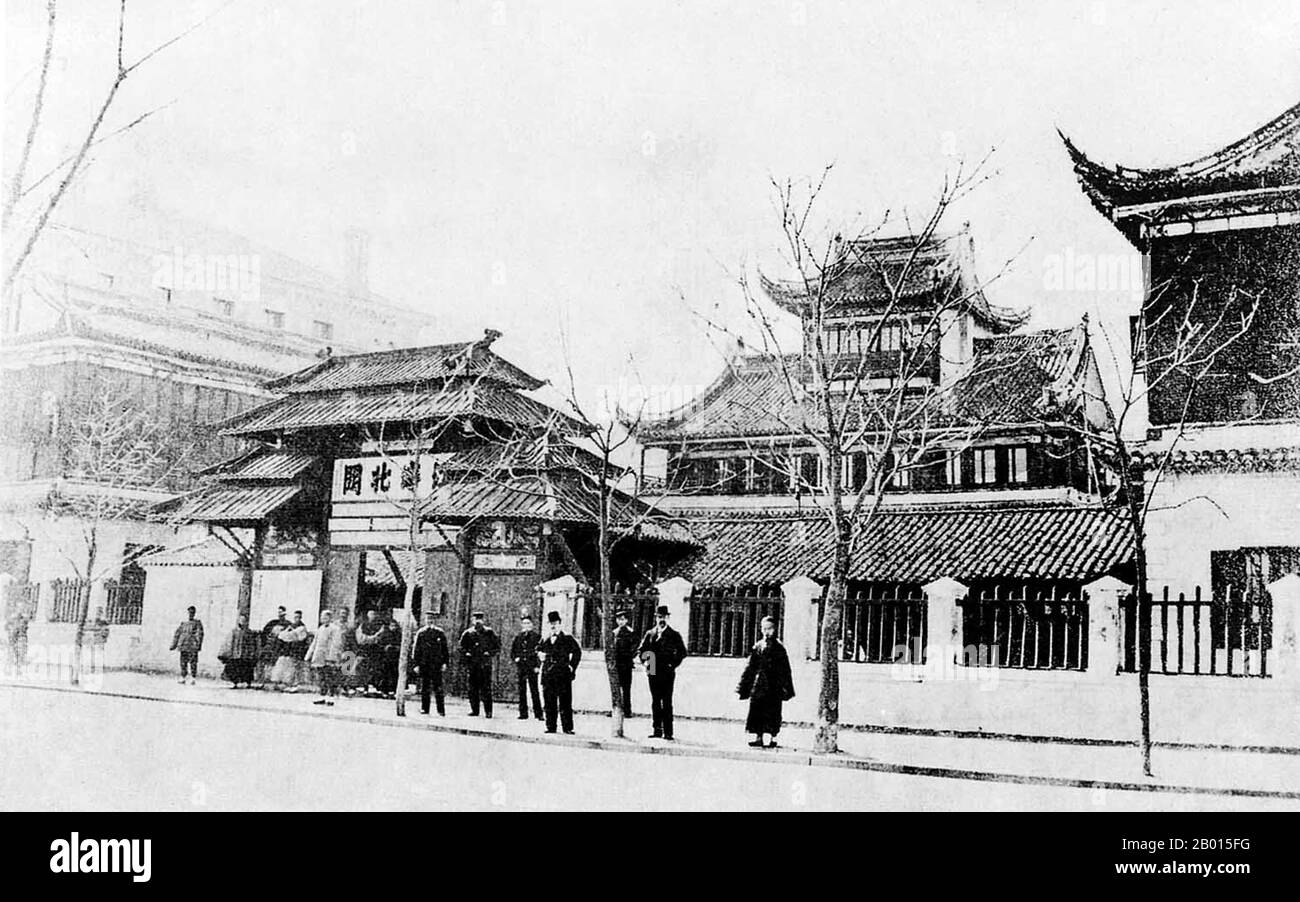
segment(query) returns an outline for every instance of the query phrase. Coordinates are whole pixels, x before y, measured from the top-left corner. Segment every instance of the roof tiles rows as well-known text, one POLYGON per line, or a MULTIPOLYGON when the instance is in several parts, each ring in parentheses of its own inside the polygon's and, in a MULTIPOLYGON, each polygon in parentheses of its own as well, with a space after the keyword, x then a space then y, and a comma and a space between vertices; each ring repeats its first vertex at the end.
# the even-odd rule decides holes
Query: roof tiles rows
MULTIPOLYGON (((1088 581, 1127 566, 1133 557, 1133 533, 1122 513, 1108 507, 1056 506, 882 509, 857 538, 850 563, 850 580, 922 583, 946 576, 961 581, 1005 579, 1055 579, 1088 581)), ((782 583, 799 575, 826 580, 830 575, 833 546, 831 526, 825 515, 804 516, 751 514, 683 521, 706 547, 679 567, 680 574, 702 588, 782 583)))

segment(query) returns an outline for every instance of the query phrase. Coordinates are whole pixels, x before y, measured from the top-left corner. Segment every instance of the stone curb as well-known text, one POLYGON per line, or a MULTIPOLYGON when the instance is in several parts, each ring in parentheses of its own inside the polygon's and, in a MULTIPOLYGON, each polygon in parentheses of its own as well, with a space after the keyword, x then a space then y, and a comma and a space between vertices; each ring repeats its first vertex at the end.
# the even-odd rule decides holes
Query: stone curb
POLYGON ((1300 791, 1198 786, 1181 784, 1058 777, 877 761, 845 755, 822 756, 790 750, 758 751, 687 745, 649 745, 634 739, 595 738, 545 734, 529 736, 431 721, 407 720, 313 710, 277 709, 200 699, 181 699, 127 692, 87 691, 64 686, 32 685, 4 682, 0 687, 92 696, 98 696, 313 718, 398 728, 419 729, 461 736, 602 751, 757 762, 795 766, 835 768, 933 778, 1065 788, 1219 796, 1300 801, 1300 791))

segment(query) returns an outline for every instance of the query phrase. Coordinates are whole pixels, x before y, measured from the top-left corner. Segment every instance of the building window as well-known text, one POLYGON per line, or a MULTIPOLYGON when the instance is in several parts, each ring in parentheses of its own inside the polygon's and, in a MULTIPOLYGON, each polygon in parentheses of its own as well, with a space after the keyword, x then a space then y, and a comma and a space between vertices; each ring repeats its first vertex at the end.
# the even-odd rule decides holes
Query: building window
POLYGON ((234 304, 231 300, 219 298, 214 298, 214 305, 219 316, 226 317, 233 317, 234 311, 234 304))
POLYGON ((1008 482, 1024 484, 1029 481, 1028 466, 1028 448, 1021 446, 1008 448, 1008 482))
POLYGON ((880 329, 877 345, 878 351, 891 352, 900 350, 902 346, 903 324, 895 322, 883 324, 880 329))
POLYGON ((313 321, 313 331, 314 337, 321 339, 332 339, 333 335, 333 330, 332 323, 325 321, 313 321))
POLYGON ((172 288, 168 287, 160 287, 159 290, 163 296, 165 304, 170 304, 172 301, 172 288))
POLYGON ((799 482, 798 489, 802 491, 819 488, 823 485, 822 474, 822 461, 819 454, 805 454, 798 457, 799 465, 798 472, 799 482))
POLYGON ((267 324, 270 328, 279 329, 284 329, 284 312, 267 309, 265 312, 267 319, 267 324))
POLYGON ((891 488, 905 490, 910 489, 912 484, 912 472, 904 464, 891 475, 890 482, 891 488))
POLYGON ((980 448, 975 450, 974 457, 974 483, 986 485, 995 483, 997 478, 996 464, 997 452, 995 448, 980 448))
POLYGON ((851 491, 856 492, 862 491, 867 482, 870 470, 867 453, 863 451, 856 451, 847 456, 846 461, 849 465, 848 479, 846 481, 851 491))
POLYGON ((963 482, 962 459, 962 455, 960 451, 954 451, 946 458, 946 484, 950 486, 960 486, 963 482))

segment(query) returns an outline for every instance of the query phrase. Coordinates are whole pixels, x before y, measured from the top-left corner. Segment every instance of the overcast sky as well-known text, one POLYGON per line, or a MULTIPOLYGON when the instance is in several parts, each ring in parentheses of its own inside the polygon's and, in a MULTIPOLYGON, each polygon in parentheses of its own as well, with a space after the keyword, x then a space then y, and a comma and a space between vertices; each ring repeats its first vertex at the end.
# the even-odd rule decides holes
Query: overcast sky
MULTIPOLYGON (((161 205, 239 232, 326 269, 340 271, 343 232, 356 227, 372 233, 372 287, 438 317, 443 340, 473 337, 488 325, 506 333, 498 349, 543 377, 564 381, 558 329, 568 322, 575 370, 585 398, 623 378, 689 389, 714 377, 721 359, 690 308, 726 318, 740 314, 733 277, 745 258, 779 270, 769 176, 806 178, 835 162, 824 209, 827 223, 903 209, 926 213, 946 170, 993 149, 997 175, 951 215, 950 226, 969 219, 985 277, 1031 242, 990 294, 999 303, 1033 307, 1037 327, 1071 324, 1085 311, 1118 323, 1124 301, 1044 289, 1044 270, 1051 255, 1127 253, 1128 247, 1080 194, 1054 128, 1059 126, 1102 161, 1149 166, 1182 162, 1236 139, 1300 100, 1300 3, 1195 2, 744 3, 324 2, 131 2, 128 15, 127 59, 215 12, 210 21, 133 75, 109 124, 112 128, 161 103, 172 105, 135 131, 100 148, 87 178, 93 191, 146 184, 161 205)), ((115 3, 62 0, 43 160, 55 160, 86 122, 112 74, 115 3)), ((6 0, 5 149, 11 154, 26 121, 44 29, 44 2, 6 0)))

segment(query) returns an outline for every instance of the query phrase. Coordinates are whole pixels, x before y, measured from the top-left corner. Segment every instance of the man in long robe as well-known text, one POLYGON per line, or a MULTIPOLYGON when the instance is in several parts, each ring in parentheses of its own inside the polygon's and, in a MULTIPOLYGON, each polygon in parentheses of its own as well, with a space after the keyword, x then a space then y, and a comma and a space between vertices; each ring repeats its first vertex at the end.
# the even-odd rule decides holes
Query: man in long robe
POLYGON ((740 698, 749 700, 749 709, 746 724, 746 731, 755 734, 755 740, 748 744, 753 748, 777 748, 776 736, 782 727, 782 704, 795 696, 791 669, 786 649, 776 638, 776 626, 773 618, 765 616, 761 622, 763 638, 755 644, 737 690, 740 698), (771 736, 771 743, 765 746, 763 739, 764 735, 771 736))

